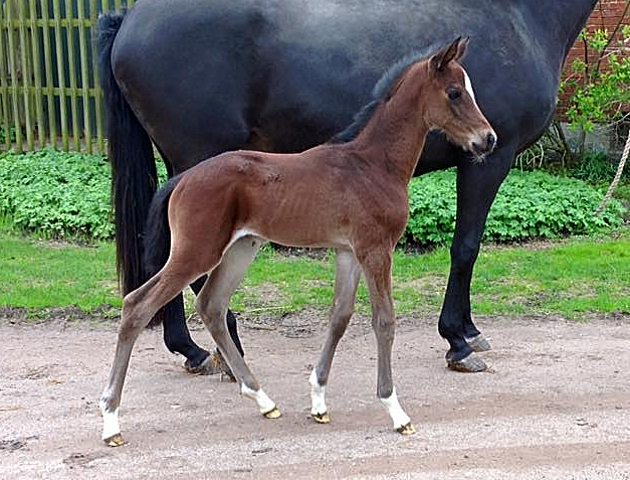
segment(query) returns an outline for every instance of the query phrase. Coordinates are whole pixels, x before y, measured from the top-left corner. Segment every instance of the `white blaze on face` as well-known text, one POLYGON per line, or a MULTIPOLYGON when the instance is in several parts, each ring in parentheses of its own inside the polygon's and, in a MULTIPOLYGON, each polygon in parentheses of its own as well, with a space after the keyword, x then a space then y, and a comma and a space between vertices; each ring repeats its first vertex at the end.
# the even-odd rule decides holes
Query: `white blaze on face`
MULTIPOLYGON (((469 94, 476 108, 481 112, 481 110, 478 105, 476 99, 473 88, 471 80, 465 69, 462 66, 462 70, 464 74, 465 80, 465 89, 469 94)), ((496 143, 497 136, 493 129, 491 129, 490 133, 494 138, 496 143)), ((473 142, 479 141, 479 140, 471 139, 470 144, 472 147, 473 142)), ((485 139, 486 134, 484 134, 484 139, 485 139)))
POLYGON ((465 87, 467 91, 471 97, 476 106, 477 105, 476 100, 476 98, 473 89, 471 80, 465 69, 462 68, 465 78, 465 87))

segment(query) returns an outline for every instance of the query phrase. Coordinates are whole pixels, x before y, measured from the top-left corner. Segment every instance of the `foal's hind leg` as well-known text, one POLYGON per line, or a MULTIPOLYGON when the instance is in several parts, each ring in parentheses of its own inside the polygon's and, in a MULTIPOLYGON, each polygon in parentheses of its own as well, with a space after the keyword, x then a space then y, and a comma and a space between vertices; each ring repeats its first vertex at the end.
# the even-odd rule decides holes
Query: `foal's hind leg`
POLYGON ((251 372, 227 331, 225 319, 230 299, 257 253, 263 242, 259 237, 247 236, 236 241, 224 254, 220 263, 212 273, 197 298, 196 308, 229 366, 240 386, 243 395, 256 401, 261 413, 268 418, 278 418, 281 414, 275 404, 264 392, 251 372))
POLYGON ((124 443, 119 427, 118 414, 122 390, 133 346, 139 335, 159 309, 185 288, 191 278, 176 274, 168 269, 168 265, 164 269, 149 280, 143 285, 126 296, 123 303, 122 316, 114 359, 107 384, 100 398, 100 406, 103 417, 103 428, 102 439, 110 446, 118 446, 124 443))
POLYGON ((378 368, 377 395, 392 418, 395 430, 404 435, 415 433, 415 429, 408 416, 403 410, 398 401, 392 378, 391 361, 396 322, 394 313, 391 280, 392 252, 383 248, 376 251, 364 252, 357 255, 360 260, 369 292, 373 311, 372 324, 377 339, 378 357, 378 368))
POLYGON ((311 399, 312 403, 311 416, 317 423, 326 423, 330 421, 325 400, 325 390, 335 351, 339 341, 344 334, 350 319, 353 314, 357 288, 361 273, 361 268, 352 251, 348 250, 338 250, 336 258, 336 272, 334 300, 330 316, 330 324, 327 338, 318 363, 311 373, 309 380, 311 387, 311 399))

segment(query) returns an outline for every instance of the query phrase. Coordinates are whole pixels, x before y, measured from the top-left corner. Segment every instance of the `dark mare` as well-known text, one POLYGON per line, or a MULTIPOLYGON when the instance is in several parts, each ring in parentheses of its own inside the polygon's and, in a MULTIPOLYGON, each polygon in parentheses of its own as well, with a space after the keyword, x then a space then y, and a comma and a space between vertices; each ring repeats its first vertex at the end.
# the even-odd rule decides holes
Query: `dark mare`
MULTIPOLYGON (((437 329, 450 345, 446 358, 451 368, 476 372, 487 367, 474 351, 490 348, 471 319, 470 284, 488 211, 518 152, 537 140, 552 119, 563 61, 597 1, 591 0, 318 0, 141 0, 125 15, 104 15, 100 22, 101 69, 108 111, 109 158, 112 164, 117 231, 118 265, 126 294, 147 280, 141 266, 141 234, 156 181, 151 139, 162 154, 172 175, 182 172, 206 158, 228 150, 243 148, 279 152, 296 152, 323 142, 350 122, 354 113, 368 100, 372 86, 393 58, 401 58, 410 51, 431 51, 459 34, 471 37, 471 47, 464 64, 476 86, 477 101, 501 140, 484 164, 472 163, 467 153, 440 134, 430 134, 415 174, 457 166, 457 221, 451 249, 451 269, 437 329)), ((180 297, 169 306, 164 324, 165 341, 169 350, 182 353, 193 370, 208 361, 208 352, 193 343, 186 326, 180 297)), ((232 336, 238 343, 234 318, 227 314, 232 336)))
POLYGON ((389 413, 395 429, 404 436, 416 432, 410 419, 399 404, 392 377, 391 358, 396 323, 394 313, 391 282, 392 254, 408 220, 408 187, 429 130, 438 129, 481 161, 496 145, 496 134, 476 104, 470 79, 458 62, 466 52, 467 40, 458 39, 426 60, 414 55, 393 66, 376 85, 373 98, 350 127, 329 142, 296 154, 269 153, 243 150, 224 153, 204 161, 170 180, 154 197, 148 218, 146 257, 153 266, 149 280, 124 298, 116 351, 109 378, 100 403, 103 415, 103 440, 112 447, 124 444, 117 417, 122 391, 134 342, 158 311, 202 275, 209 274, 197 298, 196 309, 238 381, 241 393, 256 402, 261 413, 268 418, 278 418, 282 413, 262 389, 230 337, 225 319, 230 299, 263 243, 270 240, 289 246, 335 248, 337 256, 335 292, 328 334, 320 359, 310 376, 313 420, 323 424, 330 421, 325 401, 325 390, 336 348, 352 316, 359 279, 362 273, 369 291, 378 356, 377 395, 389 413))

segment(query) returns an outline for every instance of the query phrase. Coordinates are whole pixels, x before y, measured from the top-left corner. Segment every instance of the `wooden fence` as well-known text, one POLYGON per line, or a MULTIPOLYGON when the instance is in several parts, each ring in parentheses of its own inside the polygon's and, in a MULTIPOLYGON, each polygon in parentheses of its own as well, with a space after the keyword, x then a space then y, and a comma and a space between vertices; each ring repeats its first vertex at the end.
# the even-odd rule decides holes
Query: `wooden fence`
POLYGON ((32 150, 48 146, 65 150, 105 153, 104 117, 101 91, 98 78, 97 59, 93 44, 93 34, 99 12, 119 10, 124 6, 132 6, 136 0, 0 0, 0 151, 12 148, 17 151, 32 150))

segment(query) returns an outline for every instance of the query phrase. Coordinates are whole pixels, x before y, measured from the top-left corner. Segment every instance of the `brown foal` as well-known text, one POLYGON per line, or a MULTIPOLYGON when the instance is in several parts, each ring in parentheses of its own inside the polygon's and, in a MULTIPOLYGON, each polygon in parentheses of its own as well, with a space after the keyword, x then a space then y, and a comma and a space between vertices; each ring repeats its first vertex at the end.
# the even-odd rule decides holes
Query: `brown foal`
POLYGON ((240 385, 241 394, 256 401, 261 413, 271 419, 281 415, 275 403, 267 396, 234 345, 226 329, 225 318, 230 299, 262 244, 269 240, 288 246, 335 248, 337 253, 334 301, 330 317, 330 327, 321 356, 310 377, 313 419, 323 424, 329 421, 324 394, 335 350, 353 312, 358 281, 362 272, 370 295, 378 352, 377 395, 389 412, 396 430, 406 435, 416 431, 398 401, 392 379, 391 357, 395 328, 391 275, 393 250, 406 225, 408 213, 408 186, 429 130, 440 129, 454 142, 481 159, 494 148, 497 136, 475 102, 469 77, 458 62, 466 51, 467 39, 456 39, 452 44, 425 60, 411 59, 397 65, 383 78, 390 83, 341 138, 297 154, 274 154, 249 151, 228 152, 198 164, 170 183, 170 197, 166 195, 171 242, 169 259, 159 272, 124 298, 122 317, 112 369, 100 403, 104 419, 103 439, 111 447, 123 444, 118 421, 118 407, 134 341, 158 310, 204 273, 210 274, 196 301, 197 310, 240 385))

